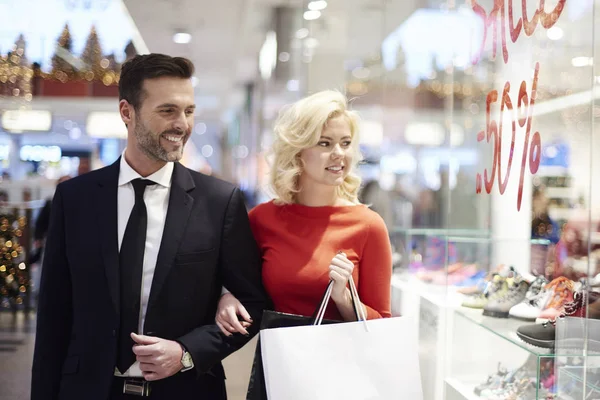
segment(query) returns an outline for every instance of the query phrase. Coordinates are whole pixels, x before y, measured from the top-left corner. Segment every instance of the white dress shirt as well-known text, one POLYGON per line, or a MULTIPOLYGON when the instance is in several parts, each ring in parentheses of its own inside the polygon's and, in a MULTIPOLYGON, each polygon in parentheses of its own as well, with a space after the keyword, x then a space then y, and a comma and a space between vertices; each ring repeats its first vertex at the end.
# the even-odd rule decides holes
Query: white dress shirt
MULTIPOLYGON (((138 329, 138 333, 143 333, 143 329, 153 277, 163 234, 168 207, 171 182, 174 166, 173 162, 168 162, 165 166, 153 174, 145 178, 156 183, 156 185, 147 186, 144 195, 144 200, 147 210, 147 227, 141 287, 140 315, 138 329)), ((118 183, 118 245, 120 250, 127 224, 135 202, 135 193, 131 181, 138 178, 143 178, 126 162, 124 152, 120 161, 120 169, 118 183)), ((141 377, 142 373, 136 361, 123 376, 141 377)), ((120 375, 116 368, 115 375, 120 375)))

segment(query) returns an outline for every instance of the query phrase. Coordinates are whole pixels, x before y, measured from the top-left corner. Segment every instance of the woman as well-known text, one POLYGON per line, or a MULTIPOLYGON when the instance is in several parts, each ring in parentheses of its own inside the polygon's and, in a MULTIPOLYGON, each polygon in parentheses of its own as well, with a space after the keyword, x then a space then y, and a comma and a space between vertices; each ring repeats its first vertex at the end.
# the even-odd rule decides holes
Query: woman
POLYGON ((533 191, 532 200, 532 212, 533 216, 532 223, 532 234, 531 232, 532 239, 547 239, 553 244, 557 244, 560 239, 560 231, 558 226, 555 221, 552 220, 549 215, 548 204, 548 198, 547 198, 543 188, 536 187, 533 191))
MULTIPOLYGON (((360 204, 357 197, 361 182, 355 171, 360 155, 359 150, 358 117, 355 112, 348 110, 346 96, 334 91, 323 91, 303 99, 283 110, 275 124, 274 130, 275 136, 269 182, 275 194, 275 200, 256 206, 249 214, 251 226, 263 257, 263 282, 276 311, 307 316, 313 315, 330 280, 334 281, 330 304, 325 313, 325 319, 349 321, 356 319, 348 286, 349 278, 353 278, 368 319, 391 317, 390 292, 392 268, 392 255, 388 232, 381 217, 364 205, 360 204)), ((245 329, 251 322, 243 307, 231 294, 224 294, 220 302, 216 322, 227 336, 235 332, 246 333, 245 329), (240 314, 245 321, 239 324, 236 314, 240 314)))

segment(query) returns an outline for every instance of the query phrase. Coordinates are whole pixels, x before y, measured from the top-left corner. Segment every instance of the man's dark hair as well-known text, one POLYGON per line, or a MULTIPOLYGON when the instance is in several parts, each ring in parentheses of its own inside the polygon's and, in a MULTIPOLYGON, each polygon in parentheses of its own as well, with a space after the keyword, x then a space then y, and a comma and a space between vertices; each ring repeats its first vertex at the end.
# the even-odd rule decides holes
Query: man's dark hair
POLYGON ((173 77, 185 79, 191 78, 194 73, 194 65, 189 59, 181 57, 173 57, 162 54, 153 53, 145 55, 138 55, 123 64, 121 71, 119 83, 119 100, 126 99, 137 111, 143 101, 143 82, 148 79, 152 79, 162 77, 173 77))

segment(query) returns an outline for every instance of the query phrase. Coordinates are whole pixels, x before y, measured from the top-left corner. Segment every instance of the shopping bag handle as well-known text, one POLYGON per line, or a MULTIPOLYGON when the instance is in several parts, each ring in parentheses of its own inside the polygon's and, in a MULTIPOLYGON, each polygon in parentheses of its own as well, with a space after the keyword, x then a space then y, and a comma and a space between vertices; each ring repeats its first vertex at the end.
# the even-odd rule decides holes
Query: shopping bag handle
MULTIPOLYGON (((313 320, 313 325, 317 325, 317 321, 319 321, 319 319, 324 313, 331 296, 332 289, 333 285, 333 280, 330 280, 324 292, 318 307, 315 310, 312 316, 311 315, 311 320, 313 320)), ((320 321, 318 324, 320 326, 320 321)))
POLYGON ((366 316, 364 306, 363 308, 359 297, 358 292, 353 279, 350 275, 349 283, 351 296, 356 316, 358 321, 368 321, 366 316))
MULTIPOLYGON (((321 325, 328 304, 330 300, 333 287, 333 280, 330 280, 328 285, 322 298, 320 305, 318 309, 312 318, 314 319, 313 325, 321 325)), ((366 321, 367 319, 360 301, 358 294, 352 275, 349 280, 350 292, 354 311, 356 317, 358 321, 366 321)))

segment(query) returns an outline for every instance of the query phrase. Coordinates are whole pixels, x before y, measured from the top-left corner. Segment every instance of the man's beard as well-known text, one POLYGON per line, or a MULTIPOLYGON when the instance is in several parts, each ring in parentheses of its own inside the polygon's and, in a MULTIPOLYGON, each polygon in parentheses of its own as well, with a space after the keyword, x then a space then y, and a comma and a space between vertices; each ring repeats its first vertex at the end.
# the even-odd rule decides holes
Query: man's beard
POLYGON ((134 131, 137 142, 137 147, 147 156, 155 161, 172 162, 179 161, 183 155, 184 142, 178 150, 168 151, 160 145, 160 137, 164 134, 171 134, 179 136, 182 135, 180 131, 173 130, 165 131, 158 135, 156 135, 143 124, 139 118, 136 118, 136 126, 134 131))

